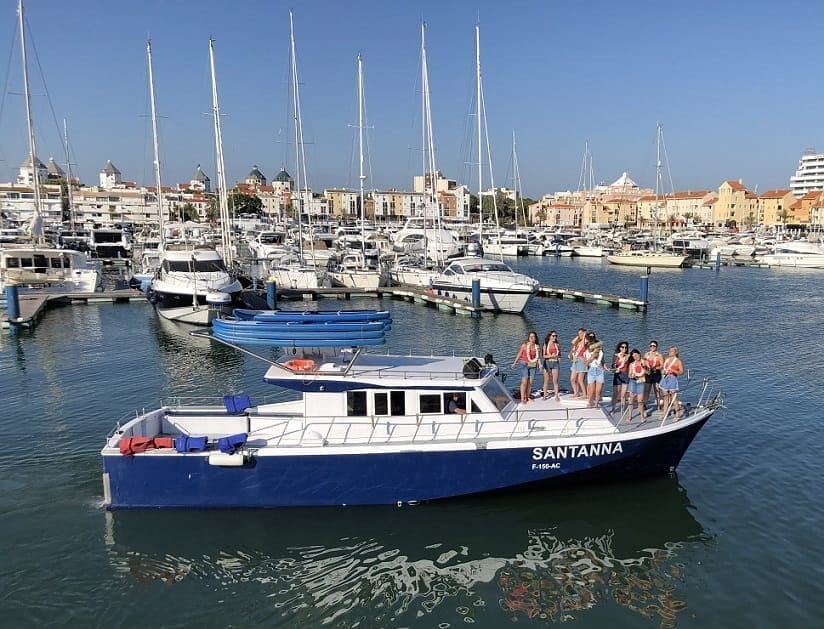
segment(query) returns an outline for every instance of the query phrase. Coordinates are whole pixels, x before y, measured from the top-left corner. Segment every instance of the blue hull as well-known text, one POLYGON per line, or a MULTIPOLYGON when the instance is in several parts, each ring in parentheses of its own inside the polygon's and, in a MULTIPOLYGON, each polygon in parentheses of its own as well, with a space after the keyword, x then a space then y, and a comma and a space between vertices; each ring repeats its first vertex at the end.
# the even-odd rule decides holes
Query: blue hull
POLYGON ((310 323, 327 322, 340 322, 351 321, 355 322, 370 321, 380 321, 390 319, 390 313, 386 311, 364 310, 318 311, 271 311, 236 309, 232 312, 238 320, 249 320, 269 322, 285 322, 289 321, 310 323))
POLYGON ((710 415, 675 431, 655 436, 629 438, 620 442, 620 448, 579 450, 581 446, 525 447, 457 452, 422 452, 269 456, 254 457, 243 467, 215 467, 208 464, 207 457, 199 454, 154 454, 132 456, 108 455, 103 456, 104 473, 108 474, 112 509, 137 508, 231 508, 392 504, 436 500, 484 493, 536 488, 571 482, 608 481, 665 474, 674 470, 694 437, 710 415))

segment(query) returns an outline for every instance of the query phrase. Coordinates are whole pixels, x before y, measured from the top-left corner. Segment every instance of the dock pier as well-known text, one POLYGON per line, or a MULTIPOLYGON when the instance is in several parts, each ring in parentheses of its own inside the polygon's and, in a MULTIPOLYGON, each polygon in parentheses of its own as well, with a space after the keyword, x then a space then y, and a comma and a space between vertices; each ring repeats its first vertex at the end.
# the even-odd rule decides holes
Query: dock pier
MULTIPOLYGON (((316 301, 322 298, 335 298, 341 300, 349 300, 361 297, 393 298, 421 304, 452 314, 473 317, 481 317, 482 308, 468 299, 460 299, 424 287, 406 285, 390 287, 380 287, 376 289, 334 288, 298 289, 268 286, 263 290, 245 290, 242 299, 252 307, 267 308, 278 299, 316 301)), ((115 303, 127 303, 134 299, 145 300, 144 294, 140 290, 126 288, 92 293, 19 294, 16 307, 0 315, 0 328, 33 328, 51 305, 104 302, 115 303)), ((647 309, 647 301, 603 293, 597 293, 550 286, 540 286, 537 297, 553 297, 561 299, 642 312, 647 309)))

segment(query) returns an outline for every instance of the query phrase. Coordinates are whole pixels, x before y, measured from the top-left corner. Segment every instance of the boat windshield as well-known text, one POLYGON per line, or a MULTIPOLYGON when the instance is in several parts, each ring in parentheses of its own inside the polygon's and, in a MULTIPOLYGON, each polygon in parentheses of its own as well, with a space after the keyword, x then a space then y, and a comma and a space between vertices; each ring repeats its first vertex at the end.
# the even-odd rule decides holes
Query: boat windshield
POLYGON ((193 270, 197 273, 226 272, 226 268, 222 260, 194 260, 194 269, 191 269, 192 261, 188 260, 182 261, 176 261, 164 260, 163 265, 164 270, 178 272, 190 272, 193 270))
POLYGON ((482 387, 483 392, 495 406, 499 412, 503 410, 503 409, 512 399, 500 381, 494 378, 493 378, 482 387))
POLYGON ((482 263, 478 263, 466 265, 463 270, 458 272, 474 273, 477 272, 511 272, 511 269, 506 264, 485 261, 482 263))

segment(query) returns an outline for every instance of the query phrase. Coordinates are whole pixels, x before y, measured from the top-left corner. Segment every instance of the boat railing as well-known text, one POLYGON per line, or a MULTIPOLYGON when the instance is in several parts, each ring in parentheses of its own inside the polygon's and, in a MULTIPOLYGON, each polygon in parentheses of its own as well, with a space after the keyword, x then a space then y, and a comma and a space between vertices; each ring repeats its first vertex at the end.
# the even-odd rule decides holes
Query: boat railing
MULTIPOLYGON (((496 412, 471 412, 460 416, 419 414, 410 416, 372 416, 355 418, 347 416, 322 416, 306 417, 300 426, 284 432, 277 438, 276 445, 306 445, 306 440, 326 446, 359 444, 366 445, 435 442, 449 443, 464 442, 484 445, 488 440, 512 440, 533 438, 537 436, 568 437, 581 435, 588 418, 574 418, 574 409, 548 409, 537 411, 516 411, 505 417, 496 412)), ((618 429, 610 423, 601 425, 603 429, 585 433, 592 436, 614 435, 618 429)))

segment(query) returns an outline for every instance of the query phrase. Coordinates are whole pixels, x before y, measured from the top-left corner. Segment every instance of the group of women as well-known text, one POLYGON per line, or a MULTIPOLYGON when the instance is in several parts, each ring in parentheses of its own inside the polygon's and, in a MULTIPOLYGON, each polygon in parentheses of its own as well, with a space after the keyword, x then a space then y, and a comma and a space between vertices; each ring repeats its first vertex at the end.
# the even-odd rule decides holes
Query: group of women
MULTIPOLYGON (((647 419, 646 407, 652 393, 655 399, 655 408, 667 416, 672 412, 680 418, 680 406, 677 401, 678 377, 685 371, 676 346, 669 347, 666 358, 658 351, 658 341, 650 340, 647 353, 642 354, 638 348, 630 349, 627 340, 617 343, 613 356, 611 366, 607 366, 602 343, 593 331, 581 327, 571 342, 571 347, 567 357, 571 363, 570 381, 573 398, 587 401, 587 407, 594 408, 600 404, 606 371, 614 373, 610 412, 614 413, 617 405, 623 411, 628 408, 631 421, 637 405, 642 423, 647 419)), ((543 373, 543 388, 539 393, 547 400, 553 394, 555 400, 560 400, 559 382, 561 354, 557 331, 551 330, 540 345, 536 331, 531 331, 519 348, 512 365, 520 374, 520 402, 527 403, 531 400, 532 384, 537 373, 543 373)))

